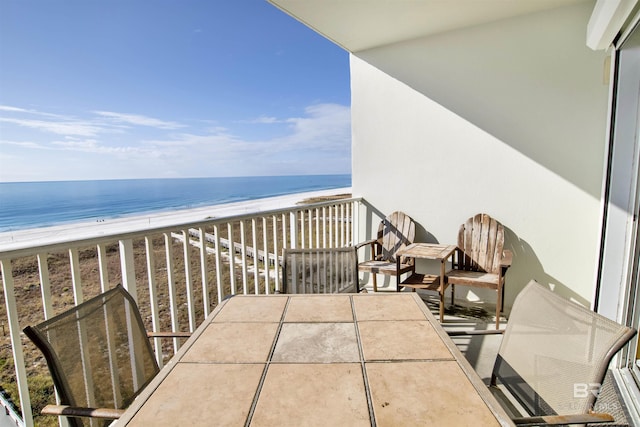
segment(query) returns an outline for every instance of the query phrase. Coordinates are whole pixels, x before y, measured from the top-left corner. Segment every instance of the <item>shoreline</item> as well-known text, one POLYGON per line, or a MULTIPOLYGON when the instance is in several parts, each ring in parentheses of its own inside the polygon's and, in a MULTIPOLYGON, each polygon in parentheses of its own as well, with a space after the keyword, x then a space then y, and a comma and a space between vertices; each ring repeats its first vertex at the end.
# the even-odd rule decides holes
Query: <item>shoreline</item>
POLYGON ((100 237, 106 234, 117 234, 131 231, 203 221, 209 219, 292 207, 308 198, 337 195, 351 192, 351 187, 311 191, 244 201, 219 204, 201 207, 168 211, 152 212, 140 215, 136 214, 130 216, 107 219, 98 222, 94 221, 84 221, 68 223, 46 227, 0 232, 0 252, 19 249, 26 247, 33 246, 32 242, 37 241, 38 246, 72 240, 79 240, 100 237))

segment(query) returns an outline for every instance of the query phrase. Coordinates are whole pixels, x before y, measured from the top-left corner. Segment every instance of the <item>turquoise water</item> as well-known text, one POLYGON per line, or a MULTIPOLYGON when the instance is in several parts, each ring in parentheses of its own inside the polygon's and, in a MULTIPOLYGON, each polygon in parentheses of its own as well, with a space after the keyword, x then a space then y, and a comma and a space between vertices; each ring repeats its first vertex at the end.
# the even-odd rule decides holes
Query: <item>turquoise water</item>
POLYGON ((115 218, 136 214, 158 212, 256 199, 281 195, 351 186, 351 175, 312 175, 306 176, 252 177, 164 179, 44 182, 14 183, 0 183, 0 232, 42 227, 74 222, 115 218))

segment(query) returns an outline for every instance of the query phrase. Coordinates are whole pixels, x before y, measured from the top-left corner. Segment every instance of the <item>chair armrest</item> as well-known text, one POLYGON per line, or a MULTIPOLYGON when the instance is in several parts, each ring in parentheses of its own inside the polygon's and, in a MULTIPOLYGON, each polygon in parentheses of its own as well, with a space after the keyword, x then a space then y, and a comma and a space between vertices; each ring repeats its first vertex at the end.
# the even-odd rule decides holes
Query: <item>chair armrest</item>
POLYGON ((150 338, 172 338, 176 337, 183 338, 187 338, 191 336, 191 332, 147 332, 147 337, 150 338))
POLYGON ((454 270, 460 267, 462 260, 464 256, 464 252, 461 248, 456 246, 456 248, 451 255, 451 266, 454 270))
POLYGON ((590 413, 588 414, 560 415, 544 416, 522 417, 513 419, 514 423, 519 426, 557 425, 596 423, 612 422, 615 418, 610 415, 605 413, 590 413))
POLYGON ((369 245, 374 245, 379 243, 377 239, 372 239, 357 244, 356 243, 355 248, 358 249, 364 246, 369 245))
POLYGON ((81 417, 85 417, 107 419, 118 419, 126 410, 111 408, 94 408, 76 407, 65 405, 47 405, 41 410, 41 414, 46 415, 62 416, 81 417))
POLYGON ((487 335, 493 335, 504 334, 504 330, 473 330, 471 331, 446 331, 447 333, 450 337, 461 336, 487 335))
POLYGON ((511 266, 512 262, 513 255, 511 251, 509 250, 504 250, 503 252, 503 256, 501 260, 501 267, 503 268, 507 268, 511 266))

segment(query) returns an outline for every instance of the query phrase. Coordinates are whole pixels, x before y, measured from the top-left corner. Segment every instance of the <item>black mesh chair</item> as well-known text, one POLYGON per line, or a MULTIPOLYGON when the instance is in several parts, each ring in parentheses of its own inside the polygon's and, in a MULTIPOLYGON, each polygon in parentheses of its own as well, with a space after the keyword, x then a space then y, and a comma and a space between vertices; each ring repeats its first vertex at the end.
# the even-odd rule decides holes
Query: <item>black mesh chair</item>
MULTIPOLYGON (((66 416, 71 426, 96 425, 105 425, 116 419, 158 372, 159 368, 136 304, 132 297, 122 286, 118 286, 38 325, 25 328, 24 332, 44 354, 60 399, 60 405, 47 405, 41 414, 66 416), (77 417, 95 418, 90 420, 77 417)), ((179 332, 176 336, 185 336, 179 332)))
POLYGON ((308 294, 341 293, 357 293, 359 289, 358 281, 357 258, 356 247, 352 247, 321 249, 283 249, 283 292, 293 294, 303 293, 308 294))

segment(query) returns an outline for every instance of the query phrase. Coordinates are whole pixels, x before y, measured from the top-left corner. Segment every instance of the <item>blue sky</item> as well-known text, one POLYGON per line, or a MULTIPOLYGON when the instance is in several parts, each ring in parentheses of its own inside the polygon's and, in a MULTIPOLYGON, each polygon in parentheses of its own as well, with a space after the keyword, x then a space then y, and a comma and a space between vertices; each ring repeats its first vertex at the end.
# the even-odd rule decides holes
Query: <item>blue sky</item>
POLYGON ((0 0, 0 181, 21 181, 313 174, 350 173, 350 99, 348 53, 263 0, 159 0, 65 1, 0 0))

